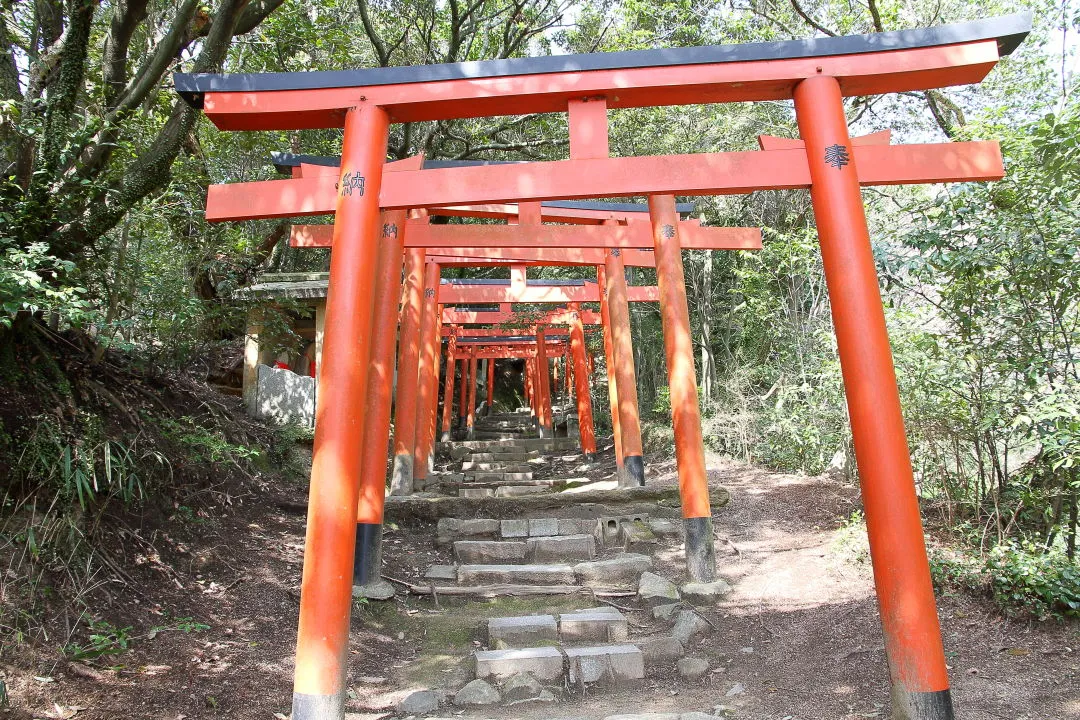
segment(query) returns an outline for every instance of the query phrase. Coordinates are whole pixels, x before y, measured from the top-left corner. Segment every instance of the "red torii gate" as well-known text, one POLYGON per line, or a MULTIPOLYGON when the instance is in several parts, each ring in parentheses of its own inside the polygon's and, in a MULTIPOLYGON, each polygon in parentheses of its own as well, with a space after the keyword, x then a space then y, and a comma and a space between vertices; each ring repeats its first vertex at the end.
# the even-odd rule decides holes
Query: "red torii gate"
POLYGON ((293 698, 293 720, 343 716, 358 468, 356 453, 364 415, 380 210, 560 198, 649 195, 687 541, 687 565, 696 579, 714 578, 715 565, 674 194, 722 194, 764 188, 809 187, 817 221, 861 479, 896 716, 921 720, 950 720, 953 709, 893 367, 859 185, 927 181, 926 167, 952 170, 935 176, 940 181, 1001 178, 1001 155, 993 143, 852 148, 841 98, 979 82, 1029 32, 1031 16, 1023 15, 921 30, 801 41, 320 73, 176 76, 176 89, 226 131, 345 127, 340 176, 303 178, 313 191, 285 214, 311 213, 322 190, 333 185, 336 217, 321 394, 318 409, 293 698), (793 98, 803 147, 754 153, 615 159, 607 156, 606 108, 786 99, 793 98), (570 160, 526 165, 422 170, 383 174, 389 123, 562 111, 570 112, 570 160))

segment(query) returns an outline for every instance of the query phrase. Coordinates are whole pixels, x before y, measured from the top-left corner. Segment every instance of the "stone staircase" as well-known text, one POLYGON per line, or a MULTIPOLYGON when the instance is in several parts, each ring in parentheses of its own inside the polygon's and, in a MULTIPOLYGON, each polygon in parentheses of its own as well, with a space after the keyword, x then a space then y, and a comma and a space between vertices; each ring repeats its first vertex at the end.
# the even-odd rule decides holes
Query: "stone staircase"
POLYGON ((472 680, 445 701, 460 708, 499 704, 550 703, 585 697, 588 688, 635 686, 648 676, 677 674, 696 681, 709 669, 707 660, 686 656, 713 625, 694 604, 713 605, 718 595, 715 588, 678 587, 655 570, 654 554, 674 551, 681 541, 681 524, 675 519, 638 514, 618 516, 457 519, 441 518, 437 525, 436 546, 452 552, 454 565, 432 565, 424 576, 434 597, 471 596, 493 598, 493 612, 476 627, 477 646, 468 661, 472 680), (564 599, 537 605, 532 614, 499 614, 499 597, 559 594, 564 599))
POLYGON ((513 413, 494 414, 478 419, 475 426, 475 439, 438 443, 436 453, 443 457, 449 456, 449 462, 419 490, 427 492, 435 491, 466 498, 489 497, 516 497, 548 492, 567 483, 566 479, 547 477, 540 479, 534 477, 534 471, 556 454, 562 460, 572 460, 578 456, 579 442, 571 438, 540 438, 532 418, 526 410, 513 413))

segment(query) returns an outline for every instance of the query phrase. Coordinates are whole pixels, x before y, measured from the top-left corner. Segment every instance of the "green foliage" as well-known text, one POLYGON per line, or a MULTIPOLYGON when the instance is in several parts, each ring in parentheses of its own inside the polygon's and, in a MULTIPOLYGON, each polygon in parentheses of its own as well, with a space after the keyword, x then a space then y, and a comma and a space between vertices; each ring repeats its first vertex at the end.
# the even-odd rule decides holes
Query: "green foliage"
POLYGON ((83 618, 89 629, 88 641, 84 644, 72 643, 65 646, 63 650, 65 656, 71 660, 78 661, 99 658, 103 656, 120 654, 128 650, 132 639, 130 635, 132 627, 119 628, 106 621, 93 619, 84 613, 83 618))
POLYGON ((1071 617, 1080 617, 1080 568, 1061 551, 1047 551, 1030 543, 1022 543, 1010 541, 996 546, 983 556, 967 550, 932 548, 930 555, 930 567, 935 584, 942 589, 962 589, 992 597, 997 604, 1013 614, 1030 615, 1041 619, 1071 617))

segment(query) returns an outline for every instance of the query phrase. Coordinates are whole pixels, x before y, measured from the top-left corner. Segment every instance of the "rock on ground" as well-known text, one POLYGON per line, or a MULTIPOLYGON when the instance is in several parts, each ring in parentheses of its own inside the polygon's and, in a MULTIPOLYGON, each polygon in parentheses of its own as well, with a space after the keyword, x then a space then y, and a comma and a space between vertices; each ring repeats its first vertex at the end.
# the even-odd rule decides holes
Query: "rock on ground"
POLYGON ((711 626, 697 613, 692 610, 682 610, 678 612, 672 634, 677 639, 685 646, 688 647, 695 636, 709 630, 711 626))
POLYGON ((493 705, 501 702, 501 695, 493 686, 481 679, 477 679, 470 682, 457 692, 454 698, 454 704, 459 707, 493 705))
POLYGON ((645 664, 650 667, 665 667, 670 669, 671 665, 684 654, 684 648, 680 641, 670 636, 663 636, 650 639, 637 643, 642 652, 645 664))
POLYGON ((682 598, 695 605, 711 605, 732 591, 732 587, 721 578, 709 583, 693 582, 682 585, 681 592, 682 598))
POLYGON ((640 599, 650 605, 654 605, 672 603, 681 599, 678 589, 672 582, 651 572, 643 572, 640 577, 638 585, 638 595, 640 599))
POLYGON ((689 680, 696 680, 701 678, 709 669, 709 662, 704 659, 692 657, 685 657, 678 660, 677 667, 680 676, 684 679, 689 680))
POLYGON ((437 694, 429 690, 423 690, 414 692, 402 699, 398 704, 397 708, 400 713, 411 715, 423 715, 436 711, 439 706, 439 700, 437 694))
POLYGON ((502 697, 505 702, 513 702, 538 698, 543 691, 543 687, 536 678, 527 673, 520 673, 512 676, 505 681, 502 686, 502 697))

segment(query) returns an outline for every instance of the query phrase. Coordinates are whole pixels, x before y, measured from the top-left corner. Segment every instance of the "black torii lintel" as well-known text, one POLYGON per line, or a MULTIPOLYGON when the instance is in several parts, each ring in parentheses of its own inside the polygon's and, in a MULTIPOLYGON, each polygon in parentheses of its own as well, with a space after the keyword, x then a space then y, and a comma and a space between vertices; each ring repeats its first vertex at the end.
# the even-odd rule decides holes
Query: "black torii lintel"
POLYGON ((755 43, 581 54, 415 66, 329 71, 313 71, 278 73, 236 73, 232 74, 174 73, 175 90, 192 106, 201 109, 204 92, 243 92, 322 89, 404 84, 542 74, 759 61, 848 55, 949 45, 996 39, 1000 56, 1010 54, 1031 30, 1031 13, 1018 14, 926 28, 857 35, 755 43))

